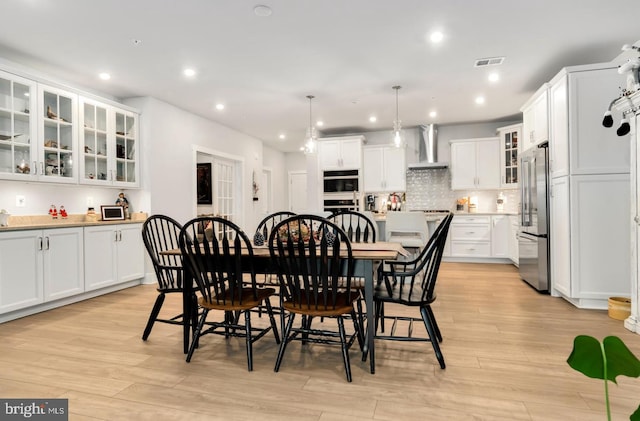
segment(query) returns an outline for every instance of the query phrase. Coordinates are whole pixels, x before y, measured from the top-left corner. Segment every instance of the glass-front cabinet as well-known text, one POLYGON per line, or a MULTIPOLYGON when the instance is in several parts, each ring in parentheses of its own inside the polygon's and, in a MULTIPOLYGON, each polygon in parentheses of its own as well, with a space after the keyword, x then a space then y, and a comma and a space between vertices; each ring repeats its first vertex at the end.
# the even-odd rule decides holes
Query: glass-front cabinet
POLYGON ((39 125, 41 146, 38 163, 39 167, 38 176, 40 181, 50 181, 58 183, 77 183, 76 163, 77 151, 77 105, 78 99, 77 95, 56 88, 39 85, 39 125))
POLYGON ((501 188, 518 188, 518 176, 519 146, 521 138, 522 128, 522 124, 516 124, 496 129, 499 135, 501 147, 501 188))
POLYGON ((122 110, 112 106, 81 97, 80 116, 82 125, 81 136, 81 144, 83 148, 83 157, 81 161, 80 182, 84 184, 113 185, 128 187, 138 186, 137 143, 137 115, 132 112, 122 110))
POLYGON ((36 95, 36 83, 12 74, 0 71, 0 177, 7 179, 35 179, 37 169, 36 164, 37 122, 33 112, 36 95))
POLYGON ((115 118, 116 157, 115 179, 117 183, 121 183, 134 184, 138 183, 137 146, 137 119, 136 115, 130 112, 120 111, 115 111, 115 118))

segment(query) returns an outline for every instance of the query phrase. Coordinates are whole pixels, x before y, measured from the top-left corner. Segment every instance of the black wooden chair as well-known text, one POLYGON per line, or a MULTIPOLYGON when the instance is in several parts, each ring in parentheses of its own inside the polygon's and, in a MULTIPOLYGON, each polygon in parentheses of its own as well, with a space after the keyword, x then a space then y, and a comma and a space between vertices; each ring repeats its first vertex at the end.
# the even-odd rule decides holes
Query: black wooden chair
MULTIPOLYGON (((166 294, 174 293, 183 294, 183 272, 181 256, 160 254, 161 252, 180 248, 178 238, 182 226, 176 220, 164 215, 153 215, 144 222, 142 230, 143 241, 153 265, 158 284, 157 290, 158 294, 144 331, 142 339, 146 341, 150 334, 155 322, 160 322, 179 325, 186 323, 193 323, 197 318, 197 313, 192 314, 190 318, 180 314, 168 319, 160 319, 158 316, 165 300, 166 294)), ((193 298, 195 303, 195 295, 193 298)))
POLYGON ((410 260, 385 262, 383 269, 380 273, 381 280, 374 293, 374 298, 376 318, 376 327, 382 327, 381 334, 376 333, 375 339, 403 341, 424 341, 431 342, 441 368, 445 369, 445 361, 439 345, 442 340, 442 336, 431 307, 436 298, 435 287, 446 239, 453 214, 449 214, 439 225, 420 254, 415 258, 410 260), (419 308, 422 318, 384 315, 384 303, 392 303, 419 308), (414 321, 422 321, 426 327, 428 338, 412 336, 414 321), (409 321, 408 331, 406 335, 396 335, 397 320, 409 321), (391 331, 388 335, 384 335, 384 319, 394 319, 391 331))
POLYGON ((267 216, 261 221, 259 223, 256 230, 256 234, 254 236, 254 245, 260 245, 256 244, 256 240, 262 239, 266 243, 272 230, 278 223, 287 218, 296 214, 294 212, 286 211, 280 211, 271 214, 267 216))
POLYGON ((299 340, 304 343, 341 344, 344 365, 348 382, 352 380, 349 356, 349 349, 357 338, 361 351, 363 342, 362 329, 354 308, 354 303, 360 294, 351 285, 354 261, 352 255, 351 244, 347 236, 336 224, 316 215, 295 215, 277 224, 271 234, 268 242, 272 260, 277 264, 281 291, 283 298, 283 307, 289 314, 276 360, 275 371, 279 371, 287 345, 294 340, 299 340), (338 331, 310 328, 313 317, 337 318, 338 331), (344 315, 351 315, 355 331, 347 337, 344 325, 344 315), (293 327, 295 317, 299 314, 303 317, 300 327, 293 327))
POLYGON ((350 242, 365 243, 376 243, 376 229, 373 221, 363 214, 356 211, 348 210, 343 210, 330 216, 328 219, 336 224, 348 235, 350 242))
POLYGON ((269 299, 276 291, 272 288, 257 288, 255 271, 253 267, 254 257, 250 240, 238 226, 228 220, 218 217, 200 217, 187 222, 180 233, 179 242, 185 267, 196 281, 199 293, 198 304, 202 311, 195 329, 187 357, 189 363, 201 337, 211 333, 231 337, 244 337, 246 342, 248 370, 253 371, 253 359, 252 344, 272 330, 277 343, 280 342, 275 320, 269 299), (251 326, 251 310, 263 303, 266 307, 271 324, 265 328, 251 326), (206 321, 211 310, 220 310, 225 314, 222 321, 206 321), (198 236, 198 228, 204 225, 211 228, 211 236, 198 236), (244 325, 239 321, 244 313, 244 325), (251 279, 244 279, 244 274, 251 279))

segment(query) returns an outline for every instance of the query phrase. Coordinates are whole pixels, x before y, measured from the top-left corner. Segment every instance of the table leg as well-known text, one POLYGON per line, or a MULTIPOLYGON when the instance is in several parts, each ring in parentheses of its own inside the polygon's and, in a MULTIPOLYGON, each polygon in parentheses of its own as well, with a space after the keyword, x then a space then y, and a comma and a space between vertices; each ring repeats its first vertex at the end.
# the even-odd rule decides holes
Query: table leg
POLYGON ((375 335, 375 317, 373 296, 375 284, 375 274, 373 260, 366 260, 364 269, 365 285, 365 297, 367 328, 364 351, 364 355, 368 354, 370 362, 370 370, 371 374, 375 374, 375 345, 374 341, 375 335))
POLYGON ((192 307, 193 279, 189 271, 183 268, 183 350, 184 354, 188 353, 190 342, 192 318, 192 307))

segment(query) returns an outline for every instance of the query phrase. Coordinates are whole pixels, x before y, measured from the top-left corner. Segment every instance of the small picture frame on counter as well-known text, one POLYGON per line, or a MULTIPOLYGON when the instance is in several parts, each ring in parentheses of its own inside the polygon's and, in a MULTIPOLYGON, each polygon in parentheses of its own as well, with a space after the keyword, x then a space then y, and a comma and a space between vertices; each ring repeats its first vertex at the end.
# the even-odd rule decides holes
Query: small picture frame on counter
POLYGON ((112 206, 106 206, 102 205, 101 208, 101 219, 104 221, 110 221, 125 220, 125 211, 124 207, 118 205, 112 206))

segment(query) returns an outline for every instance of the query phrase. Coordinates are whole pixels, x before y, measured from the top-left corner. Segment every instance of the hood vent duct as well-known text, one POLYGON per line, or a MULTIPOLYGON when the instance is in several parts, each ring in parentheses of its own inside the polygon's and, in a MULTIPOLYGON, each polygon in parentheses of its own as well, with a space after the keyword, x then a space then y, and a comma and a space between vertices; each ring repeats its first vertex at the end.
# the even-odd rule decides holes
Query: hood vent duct
POLYGON ((419 162, 407 165, 409 169, 430 169, 447 168, 448 164, 445 162, 438 162, 437 151, 438 144, 437 135, 437 128, 433 123, 428 125, 422 125, 418 126, 418 143, 417 148, 419 155, 419 162))

